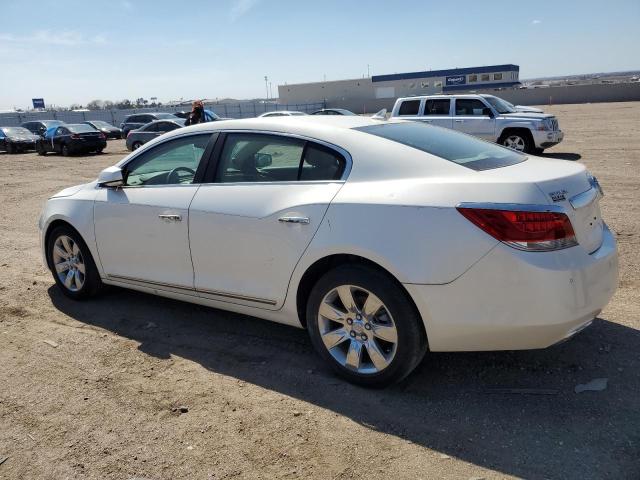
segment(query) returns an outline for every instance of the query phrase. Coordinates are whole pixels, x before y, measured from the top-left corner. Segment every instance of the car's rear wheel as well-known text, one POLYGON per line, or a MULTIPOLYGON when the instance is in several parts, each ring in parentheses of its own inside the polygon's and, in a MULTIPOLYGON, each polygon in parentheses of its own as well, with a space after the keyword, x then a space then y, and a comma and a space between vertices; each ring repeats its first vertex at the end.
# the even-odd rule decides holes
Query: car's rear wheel
POLYGON ((7 141, 6 147, 6 151, 8 154, 12 154, 16 153, 16 149, 14 145, 12 143, 8 142, 7 141))
POLYGON ((87 298, 97 294, 102 287, 102 283, 97 268, 89 250, 85 243, 77 232, 67 225, 62 225, 55 228, 48 237, 47 248, 47 260, 55 281, 58 286, 65 295, 76 300, 87 298))
POLYGON ((132 150, 136 150, 142 146, 142 142, 137 141, 132 143, 132 150))
POLYGON ((46 154, 46 153, 43 146, 42 145, 38 143, 36 146, 36 150, 38 154, 38 155, 45 156, 46 154))
POLYGON ((65 143, 62 147, 61 152, 63 156, 68 156, 70 155, 70 151, 67 145, 65 143))
POLYGON ((336 268, 323 276, 312 289, 307 306, 307 327, 314 347, 339 375, 351 382, 365 386, 380 387, 403 379, 414 369, 424 356, 427 348, 426 338, 420 317, 407 294, 396 281, 378 270, 364 266, 350 265, 336 268))

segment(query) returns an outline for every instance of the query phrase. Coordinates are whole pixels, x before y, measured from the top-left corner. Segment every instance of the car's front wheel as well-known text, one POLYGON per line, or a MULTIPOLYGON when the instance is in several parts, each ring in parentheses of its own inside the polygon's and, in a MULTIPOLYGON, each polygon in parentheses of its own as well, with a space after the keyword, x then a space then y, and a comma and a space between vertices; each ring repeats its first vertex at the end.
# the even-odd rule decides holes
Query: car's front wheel
POLYGON ((307 326, 314 347, 338 374, 351 382, 366 386, 381 387, 403 379, 416 367, 423 357, 427 348, 426 338, 420 317, 407 294, 396 281, 376 269, 358 265, 348 265, 331 270, 320 279, 312 289, 307 306, 307 326))
POLYGON ((61 149, 61 152, 63 156, 68 156, 70 155, 70 151, 67 145, 65 144, 64 144, 61 149))
POLYGON ((142 142, 136 141, 132 143, 132 150, 136 150, 142 146, 142 142))
POLYGON ((514 129, 503 134, 499 140, 498 143, 508 148, 525 153, 532 153, 535 146, 533 140, 529 131, 521 129, 514 129))
POLYGON ((76 300, 87 298, 97 294, 102 287, 102 283, 97 268, 89 250, 85 243, 77 232, 67 225, 62 225, 55 228, 48 237, 47 248, 47 260, 55 281, 58 286, 65 295, 76 300))

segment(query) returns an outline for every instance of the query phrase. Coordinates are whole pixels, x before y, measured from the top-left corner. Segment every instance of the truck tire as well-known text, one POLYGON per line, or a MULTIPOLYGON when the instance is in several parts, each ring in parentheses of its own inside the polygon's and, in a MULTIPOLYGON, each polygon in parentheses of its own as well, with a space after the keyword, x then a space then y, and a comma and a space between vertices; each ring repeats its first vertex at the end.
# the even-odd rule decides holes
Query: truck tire
POLYGON ((534 153, 535 146, 534 143, 533 138, 529 130, 525 129, 507 129, 502 134, 498 141, 499 144, 517 151, 525 153, 534 153))

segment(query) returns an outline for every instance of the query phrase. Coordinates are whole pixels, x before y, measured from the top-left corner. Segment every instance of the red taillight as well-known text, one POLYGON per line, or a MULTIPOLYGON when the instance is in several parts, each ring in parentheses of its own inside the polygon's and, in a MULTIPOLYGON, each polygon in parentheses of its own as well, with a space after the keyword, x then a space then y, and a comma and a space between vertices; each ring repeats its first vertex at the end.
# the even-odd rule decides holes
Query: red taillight
POLYGON ((477 226, 497 239, 517 249, 535 251, 556 250, 577 245, 575 233, 567 215, 559 212, 539 211, 509 210, 466 207, 457 207, 460 213, 477 226))
POLYGON ((79 139, 81 138, 80 135, 76 134, 73 134, 69 137, 72 139, 79 139))

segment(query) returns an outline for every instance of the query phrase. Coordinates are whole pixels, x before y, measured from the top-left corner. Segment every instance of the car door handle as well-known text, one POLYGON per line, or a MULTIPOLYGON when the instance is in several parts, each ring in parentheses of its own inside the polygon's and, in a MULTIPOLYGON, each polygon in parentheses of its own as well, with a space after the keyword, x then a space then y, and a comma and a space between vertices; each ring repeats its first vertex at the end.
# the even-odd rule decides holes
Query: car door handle
POLYGON ((178 222, 182 220, 182 219, 181 215, 177 214, 160 214, 159 213, 158 218, 167 222, 172 222, 170 221, 178 222))
POLYGON ((464 120, 460 119, 456 119, 455 122, 458 123, 464 123, 464 120))
POLYGON ((310 219, 306 217, 289 216, 279 217, 278 221, 284 223, 306 224, 310 224, 310 219))

